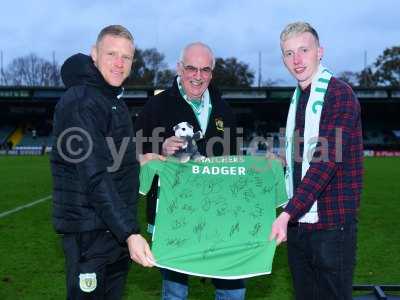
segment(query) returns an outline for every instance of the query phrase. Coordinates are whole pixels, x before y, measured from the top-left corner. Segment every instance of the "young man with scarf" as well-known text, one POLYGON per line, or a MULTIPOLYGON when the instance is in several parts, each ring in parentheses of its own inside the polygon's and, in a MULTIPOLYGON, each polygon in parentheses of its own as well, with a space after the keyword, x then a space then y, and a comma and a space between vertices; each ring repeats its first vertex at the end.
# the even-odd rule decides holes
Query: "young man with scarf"
POLYGON ((363 162, 363 152, 360 105, 352 89, 345 83, 334 77, 330 71, 320 64, 324 49, 320 47, 318 33, 308 23, 296 22, 286 26, 280 35, 281 47, 284 64, 297 81, 298 85, 291 100, 286 127, 286 184, 289 200, 284 210, 273 224, 270 239, 276 239, 277 244, 287 240, 288 244, 288 258, 297 300, 330 299, 352 300, 352 278, 355 265, 357 224, 357 213, 359 206, 362 184, 363 162))
MULTIPOLYGON (((143 153, 156 152, 167 156, 172 155, 184 146, 184 140, 174 136, 174 126, 182 122, 187 122, 193 126, 193 132, 202 131, 203 138, 197 141, 198 150, 202 156, 216 156, 232 154, 236 154, 235 125, 235 119, 232 111, 228 104, 222 99, 219 92, 211 83, 212 73, 215 63, 213 52, 208 46, 199 42, 188 44, 184 49, 177 65, 178 76, 174 79, 172 87, 148 100, 135 123, 136 137, 137 142, 141 136, 150 139, 143 143, 143 153)), ((161 268, 163 280, 162 291, 162 299, 186 300, 188 296, 188 275, 161 268)), ((233 280, 211 279, 216 289, 216 300, 228 299, 233 300, 243 300, 245 296, 244 280, 233 280)), ((152 191, 147 195, 148 217, 149 224, 154 224, 154 218, 157 195, 157 177, 153 182, 152 191)))

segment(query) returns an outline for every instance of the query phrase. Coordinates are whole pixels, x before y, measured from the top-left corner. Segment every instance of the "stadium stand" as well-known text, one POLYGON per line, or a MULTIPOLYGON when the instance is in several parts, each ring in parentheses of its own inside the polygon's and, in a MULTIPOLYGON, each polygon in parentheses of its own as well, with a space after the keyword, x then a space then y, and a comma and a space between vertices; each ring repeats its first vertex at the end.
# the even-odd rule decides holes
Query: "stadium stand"
POLYGON ((6 124, 8 125, 6 125, 0 126, 0 147, 2 147, 6 146, 7 142, 8 139, 15 129, 15 126, 6 124))
POLYGON ((397 133, 397 130, 393 129, 382 129, 380 125, 371 126, 371 124, 367 124, 364 129, 363 134, 364 147, 369 150, 400 150, 400 138, 397 133))
MULTIPOLYGON (((52 144, 51 133, 52 126, 51 122, 55 104, 64 91, 62 88, 24 87, 8 87, 0 86, 0 145, 4 150, 12 139, 14 147, 48 147, 52 144), (11 138, 16 132, 21 127, 22 135, 11 138)), ((239 134, 243 141, 242 149, 262 152, 271 146, 275 149, 281 145, 282 130, 285 126, 288 107, 293 87, 266 87, 264 88, 228 88, 222 89, 222 96, 232 107, 236 115, 238 126, 243 129, 239 134), (268 142, 267 147, 262 138, 268 142), (256 142, 252 143, 256 137, 256 142)), ((355 90, 361 104, 364 142, 365 150, 370 151, 391 151, 400 155, 400 125, 398 121, 398 113, 400 109, 400 88, 390 87, 381 87, 370 89, 356 87, 355 90)), ((159 90, 147 87, 142 88, 132 87, 126 89, 123 97, 129 108, 133 121, 149 97, 159 90)))
POLYGON ((50 136, 34 137, 28 135, 30 134, 26 134, 22 139, 17 145, 22 147, 31 146, 35 147, 36 146, 40 147, 45 146, 50 146, 51 144, 51 140, 52 140, 50 136))

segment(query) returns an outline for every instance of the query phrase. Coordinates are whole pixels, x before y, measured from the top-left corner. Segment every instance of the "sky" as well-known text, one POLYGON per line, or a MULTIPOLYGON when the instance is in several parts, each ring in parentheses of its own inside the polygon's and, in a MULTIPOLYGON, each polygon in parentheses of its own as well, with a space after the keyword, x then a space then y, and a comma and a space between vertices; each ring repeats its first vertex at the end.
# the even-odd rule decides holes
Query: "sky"
POLYGON ((1 6, 0 31, 0 50, 3 54, 3 64, 5 68, 14 58, 34 53, 51 61, 54 53, 56 61, 60 64, 67 58, 77 52, 89 53, 99 31, 104 27, 111 24, 120 24, 128 28, 133 34, 137 46, 142 49, 155 48, 164 54, 170 68, 175 68, 181 49, 190 42, 201 41, 209 45, 213 50, 216 57, 234 57, 250 66, 255 73, 256 84, 260 64, 262 80, 271 80, 278 81, 280 85, 291 85, 295 83, 283 65, 280 52, 279 37, 281 30, 289 23, 300 20, 309 22, 319 33, 321 45, 324 49, 323 64, 335 73, 346 71, 358 72, 363 69, 366 61, 367 65, 372 64, 384 49, 400 44, 400 0, 365 0, 307 1, 285 0, 274 1, 260 0, 204 0, 200 1, 188 0, 110 0, 106 1, 94 0, 22 0, 4 1, 1 6), (261 53, 261 65, 259 61, 259 53, 261 53))

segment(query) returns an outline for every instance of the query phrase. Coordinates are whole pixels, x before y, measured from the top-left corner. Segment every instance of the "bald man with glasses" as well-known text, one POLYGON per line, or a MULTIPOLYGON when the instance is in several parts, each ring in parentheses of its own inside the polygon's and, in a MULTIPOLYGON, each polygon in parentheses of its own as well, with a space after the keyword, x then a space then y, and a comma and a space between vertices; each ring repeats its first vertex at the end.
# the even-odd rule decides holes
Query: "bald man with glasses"
MULTIPOLYGON (((212 74, 215 64, 215 60, 212 50, 206 45, 199 42, 188 44, 183 50, 177 65, 177 75, 174 80, 173 86, 148 100, 135 123, 136 138, 144 137, 142 145, 143 153, 149 153, 154 152, 168 156, 172 155, 183 147, 184 141, 174 135, 173 127, 182 122, 187 122, 193 126, 193 132, 201 131, 204 137, 197 142, 199 153, 205 156, 236 155, 236 122, 231 108, 221 97, 219 91, 211 84, 212 74)), ((162 299, 184 300, 188 297, 188 275, 161 268, 163 280, 162 293, 162 299)), ((216 289, 215 299, 243 300, 245 296, 244 280, 233 280, 211 279, 216 289)), ((147 217, 149 224, 149 231, 152 232, 152 224, 154 224, 157 193, 157 187, 158 177, 154 178, 152 190, 147 196, 147 217)))

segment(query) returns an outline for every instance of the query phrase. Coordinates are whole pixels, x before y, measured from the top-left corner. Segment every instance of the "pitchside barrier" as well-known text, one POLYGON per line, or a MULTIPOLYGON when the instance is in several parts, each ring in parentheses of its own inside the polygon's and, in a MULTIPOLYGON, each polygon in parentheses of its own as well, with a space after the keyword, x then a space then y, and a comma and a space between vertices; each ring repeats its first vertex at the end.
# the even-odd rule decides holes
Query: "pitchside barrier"
POLYGON ((375 157, 400 157, 400 150, 365 150, 364 152, 364 156, 375 157))
POLYGON ((18 146, 13 149, 9 150, 0 150, 0 155, 19 156, 29 156, 27 155, 34 156, 38 156, 43 155, 51 151, 51 147, 43 146, 18 146))
POLYGON ((393 293, 389 294, 387 294, 387 292, 400 292, 400 285, 353 285, 353 291, 365 291, 369 292, 369 294, 357 296, 352 298, 355 300, 400 300, 400 296, 399 293, 396 293, 399 295, 393 295, 393 293))

